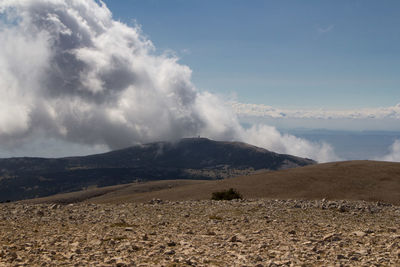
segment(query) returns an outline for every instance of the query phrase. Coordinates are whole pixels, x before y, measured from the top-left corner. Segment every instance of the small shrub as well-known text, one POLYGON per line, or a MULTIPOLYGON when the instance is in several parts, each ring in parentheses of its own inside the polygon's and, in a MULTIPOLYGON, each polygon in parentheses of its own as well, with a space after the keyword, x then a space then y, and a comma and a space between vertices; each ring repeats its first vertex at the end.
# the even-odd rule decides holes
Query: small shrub
POLYGON ((222 220, 222 217, 215 214, 212 215, 211 216, 210 214, 209 219, 214 220, 222 220))
POLYGON ((226 190, 214 192, 213 191, 211 200, 227 200, 238 199, 242 199, 242 195, 239 192, 232 188, 228 189, 230 190, 226 190))

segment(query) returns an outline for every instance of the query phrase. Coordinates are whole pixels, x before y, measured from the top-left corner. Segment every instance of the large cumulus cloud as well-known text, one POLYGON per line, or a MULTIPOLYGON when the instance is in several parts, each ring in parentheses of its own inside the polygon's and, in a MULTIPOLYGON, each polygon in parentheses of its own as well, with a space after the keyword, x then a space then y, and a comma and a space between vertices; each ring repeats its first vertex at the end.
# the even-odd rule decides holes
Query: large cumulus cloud
POLYGON ((189 67, 179 64, 176 57, 157 54, 151 41, 145 38, 138 27, 131 27, 113 19, 111 13, 104 3, 91 0, 1 0, 0 5, 0 42, 2 46, 0 54, 0 148, 5 149, 14 147, 35 136, 44 136, 66 142, 90 145, 105 145, 112 149, 124 147, 134 144, 159 140, 175 140, 180 138, 199 135, 221 140, 242 140, 283 153, 289 153, 325 161, 336 159, 331 147, 325 144, 316 144, 277 132, 275 128, 261 125, 246 130, 240 126, 236 116, 229 105, 213 94, 198 91, 191 82, 191 71, 189 67))

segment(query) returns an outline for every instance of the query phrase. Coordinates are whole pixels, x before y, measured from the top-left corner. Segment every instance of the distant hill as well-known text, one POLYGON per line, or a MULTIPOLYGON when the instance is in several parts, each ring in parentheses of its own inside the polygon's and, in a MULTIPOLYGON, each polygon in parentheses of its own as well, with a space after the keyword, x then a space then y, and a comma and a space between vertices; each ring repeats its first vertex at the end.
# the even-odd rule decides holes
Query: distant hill
POLYGON ((37 199, 35 203, 46 202, 67 202, 85 201, 97 203, 145 202, 155 198, 157 199, 177 201, 203 199, 210 199, 212 192, 228 189, 232 187, 236 189, 246 198, 296 199, 355 200, 378 201, 400 205, 400 163, 369 161, 347 161, 321 164, 273 172, 267 172, 216 181, 196 181, 192 180, 178 181, 158 181, 125 185, 118 188, 110 188, 96 189, 54 196, 42 199, 37 199))
POLYGON ((301 158, 289 155, 279 154, 257 147, 238 142, 220 142, 202 138, 187 138, 174 143, 168 142, 160 142, 134 146, 125 149, 113 151, 106 153, 81 157, 73 157, 52 159, 42 158, 18 158, 0 159, 0 201, 24 199, 51 195, 57 193, 75 191, 93 187, 101 187, 122 184, 137 181, 148 181, 174 179, 217 179, 233 177, 268 170, 278 170, 307 165, 316 164, 313 160, 301 158))

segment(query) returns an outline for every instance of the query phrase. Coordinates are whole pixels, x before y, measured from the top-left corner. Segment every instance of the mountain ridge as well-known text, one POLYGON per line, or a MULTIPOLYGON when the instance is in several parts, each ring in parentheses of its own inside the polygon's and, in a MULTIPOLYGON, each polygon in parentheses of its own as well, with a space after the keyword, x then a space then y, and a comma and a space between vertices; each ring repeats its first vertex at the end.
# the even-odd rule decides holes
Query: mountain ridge
POLYGON ((58 193, 75 191, 95 186, 100 187, 128 183, 136 181, 148 181, 172 179, 218 179, 239 176, 259 171, 284 169, 315 164, 313 160, 272 152, 262 148, 239 142, 216 141, 204 138, 187 138, 174 142, 159 142, 137 145, 104 153, 79 157, 47 158, 27 157, 0 159, 0 201, 22 199, 46 196, 58 193))

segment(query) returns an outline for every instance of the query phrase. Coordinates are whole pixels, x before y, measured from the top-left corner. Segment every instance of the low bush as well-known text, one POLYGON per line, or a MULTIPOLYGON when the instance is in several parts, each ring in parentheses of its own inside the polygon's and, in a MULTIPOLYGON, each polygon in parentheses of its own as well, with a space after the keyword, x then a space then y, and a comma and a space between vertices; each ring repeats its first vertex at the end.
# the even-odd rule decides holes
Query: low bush
POLYGON ((228 189, 230 190, 226 190, 214 192, 213 191, 211 200, 227 200, 238 199, 242 199, 242 195, 236 190, 232 188, 228 189))
POLYGON ((218 215, 214 214, 212 215, 211 216, 210 214, 209 219, 214 220, 222 220, 222 217, 218 215))

